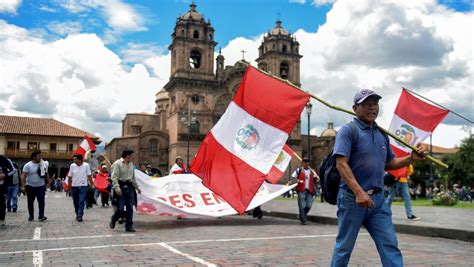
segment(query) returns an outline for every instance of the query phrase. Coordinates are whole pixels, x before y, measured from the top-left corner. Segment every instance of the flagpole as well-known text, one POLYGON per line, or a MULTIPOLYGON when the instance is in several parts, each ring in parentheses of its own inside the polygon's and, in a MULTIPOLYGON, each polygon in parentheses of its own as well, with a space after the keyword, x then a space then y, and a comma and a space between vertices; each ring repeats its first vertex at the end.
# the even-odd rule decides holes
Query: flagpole
MULTIPOLYGON (((255 68, 245 61, 240 61, 245 64, 263 73, 283 82, 291 86, 296 89, 306 93, 321 103, 330 108, 344 112, 354 116, 357 116, 354 112, 331 104, 327 102, 315 95, 309 92, 302 89, 289 81, 273 75, 266 72, 260 69, 255 68)), ((381 131, 385 133, 412 150, 416 152, 416 147, 406 142, 405 141, 389 131, 380 126, 377 126, 381 131)), ((430 155, 424 155, 424 157, 437 165, 446 169, 449 167, 448 165, 430 155)))

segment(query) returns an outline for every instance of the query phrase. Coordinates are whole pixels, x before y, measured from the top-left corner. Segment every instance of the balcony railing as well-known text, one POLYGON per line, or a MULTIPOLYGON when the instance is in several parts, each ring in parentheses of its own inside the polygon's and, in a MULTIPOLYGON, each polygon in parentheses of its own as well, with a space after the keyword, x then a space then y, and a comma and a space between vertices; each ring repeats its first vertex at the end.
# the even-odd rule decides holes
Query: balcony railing
MULTIPOLYGON (((65 150, 45 150, 41 149, 42 154, 43 158, 48 159, 72 159, 72 157, 73 151, 65 150)), ((6 157, 19 158, 30 158, 31 154, 34 150, 24 149, 8 149, 8 147, 5 151, 5 155, 6 157)))

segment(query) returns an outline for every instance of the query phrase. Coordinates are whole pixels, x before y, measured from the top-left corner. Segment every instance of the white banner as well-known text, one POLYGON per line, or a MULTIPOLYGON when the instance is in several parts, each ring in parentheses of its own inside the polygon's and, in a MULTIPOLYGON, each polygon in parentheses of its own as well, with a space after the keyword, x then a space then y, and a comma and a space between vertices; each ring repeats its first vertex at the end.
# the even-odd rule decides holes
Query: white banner
MULTIPOLYGON (((139 213, 148 214, 153 214, 163 216, 179 216, 185 218, 193 218, 209 216, 217 217, 237 214, 237 211, 233 209, 230 205, 217 195, 201 184, 201 179, 193 174, 176 174, 154 179, 137 170, 135 172, 136 179, 142 192, 138 197, 137 209, 139 213)), ((250 210, 270 200, 283 194, 296 186, 296 184, 289 186, 275 184, 271 184, 264 182, 246 210, 250 210)))

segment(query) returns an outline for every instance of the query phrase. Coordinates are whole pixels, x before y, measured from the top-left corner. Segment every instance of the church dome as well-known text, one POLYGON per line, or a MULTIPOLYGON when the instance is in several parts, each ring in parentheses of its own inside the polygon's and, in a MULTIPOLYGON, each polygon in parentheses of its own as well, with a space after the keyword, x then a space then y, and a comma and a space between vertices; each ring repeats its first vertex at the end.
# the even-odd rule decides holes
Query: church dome
POLYGON ((199 21, 204 20, 203 16, 196 11, 196 6, 193 1, 193 3, 190 6, 190 10, 180 17, 181 20, 195 20, 199 21))
POLYGON ((321 137, 335 137, 337 133, 336 129, 335 131, 334 129, 333 122, 329 121, 331 122, 328 122, 328 128, 324 130, 321 134, 321 137))
POLYGON ((276 26, 272 29, 271 34, 272 35, 281 35, 290 36, 290 34, 281 26, 282 22, 279 20, 276 21, 276 26))
POLYGON ((169 99, 169 95, 167 91, 163 89, 161 89, 156 95, 156 99, 157 101, 161 100, 165 100, 169 99))

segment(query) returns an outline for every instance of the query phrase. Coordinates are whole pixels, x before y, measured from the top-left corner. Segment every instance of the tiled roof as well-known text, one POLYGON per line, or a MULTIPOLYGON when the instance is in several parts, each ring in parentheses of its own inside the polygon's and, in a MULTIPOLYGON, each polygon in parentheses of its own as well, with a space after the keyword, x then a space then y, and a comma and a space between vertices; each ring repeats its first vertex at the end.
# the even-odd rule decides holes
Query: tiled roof
POLYGON ((94 139, 99 138, 92 134, 74 127, 68 125, 54 119, 48 118, 38 118, 26 117, 14 116, 0 115, 0 133, 33 135, 52 136, 77 137, 83 137, 87 135, 94 139))

